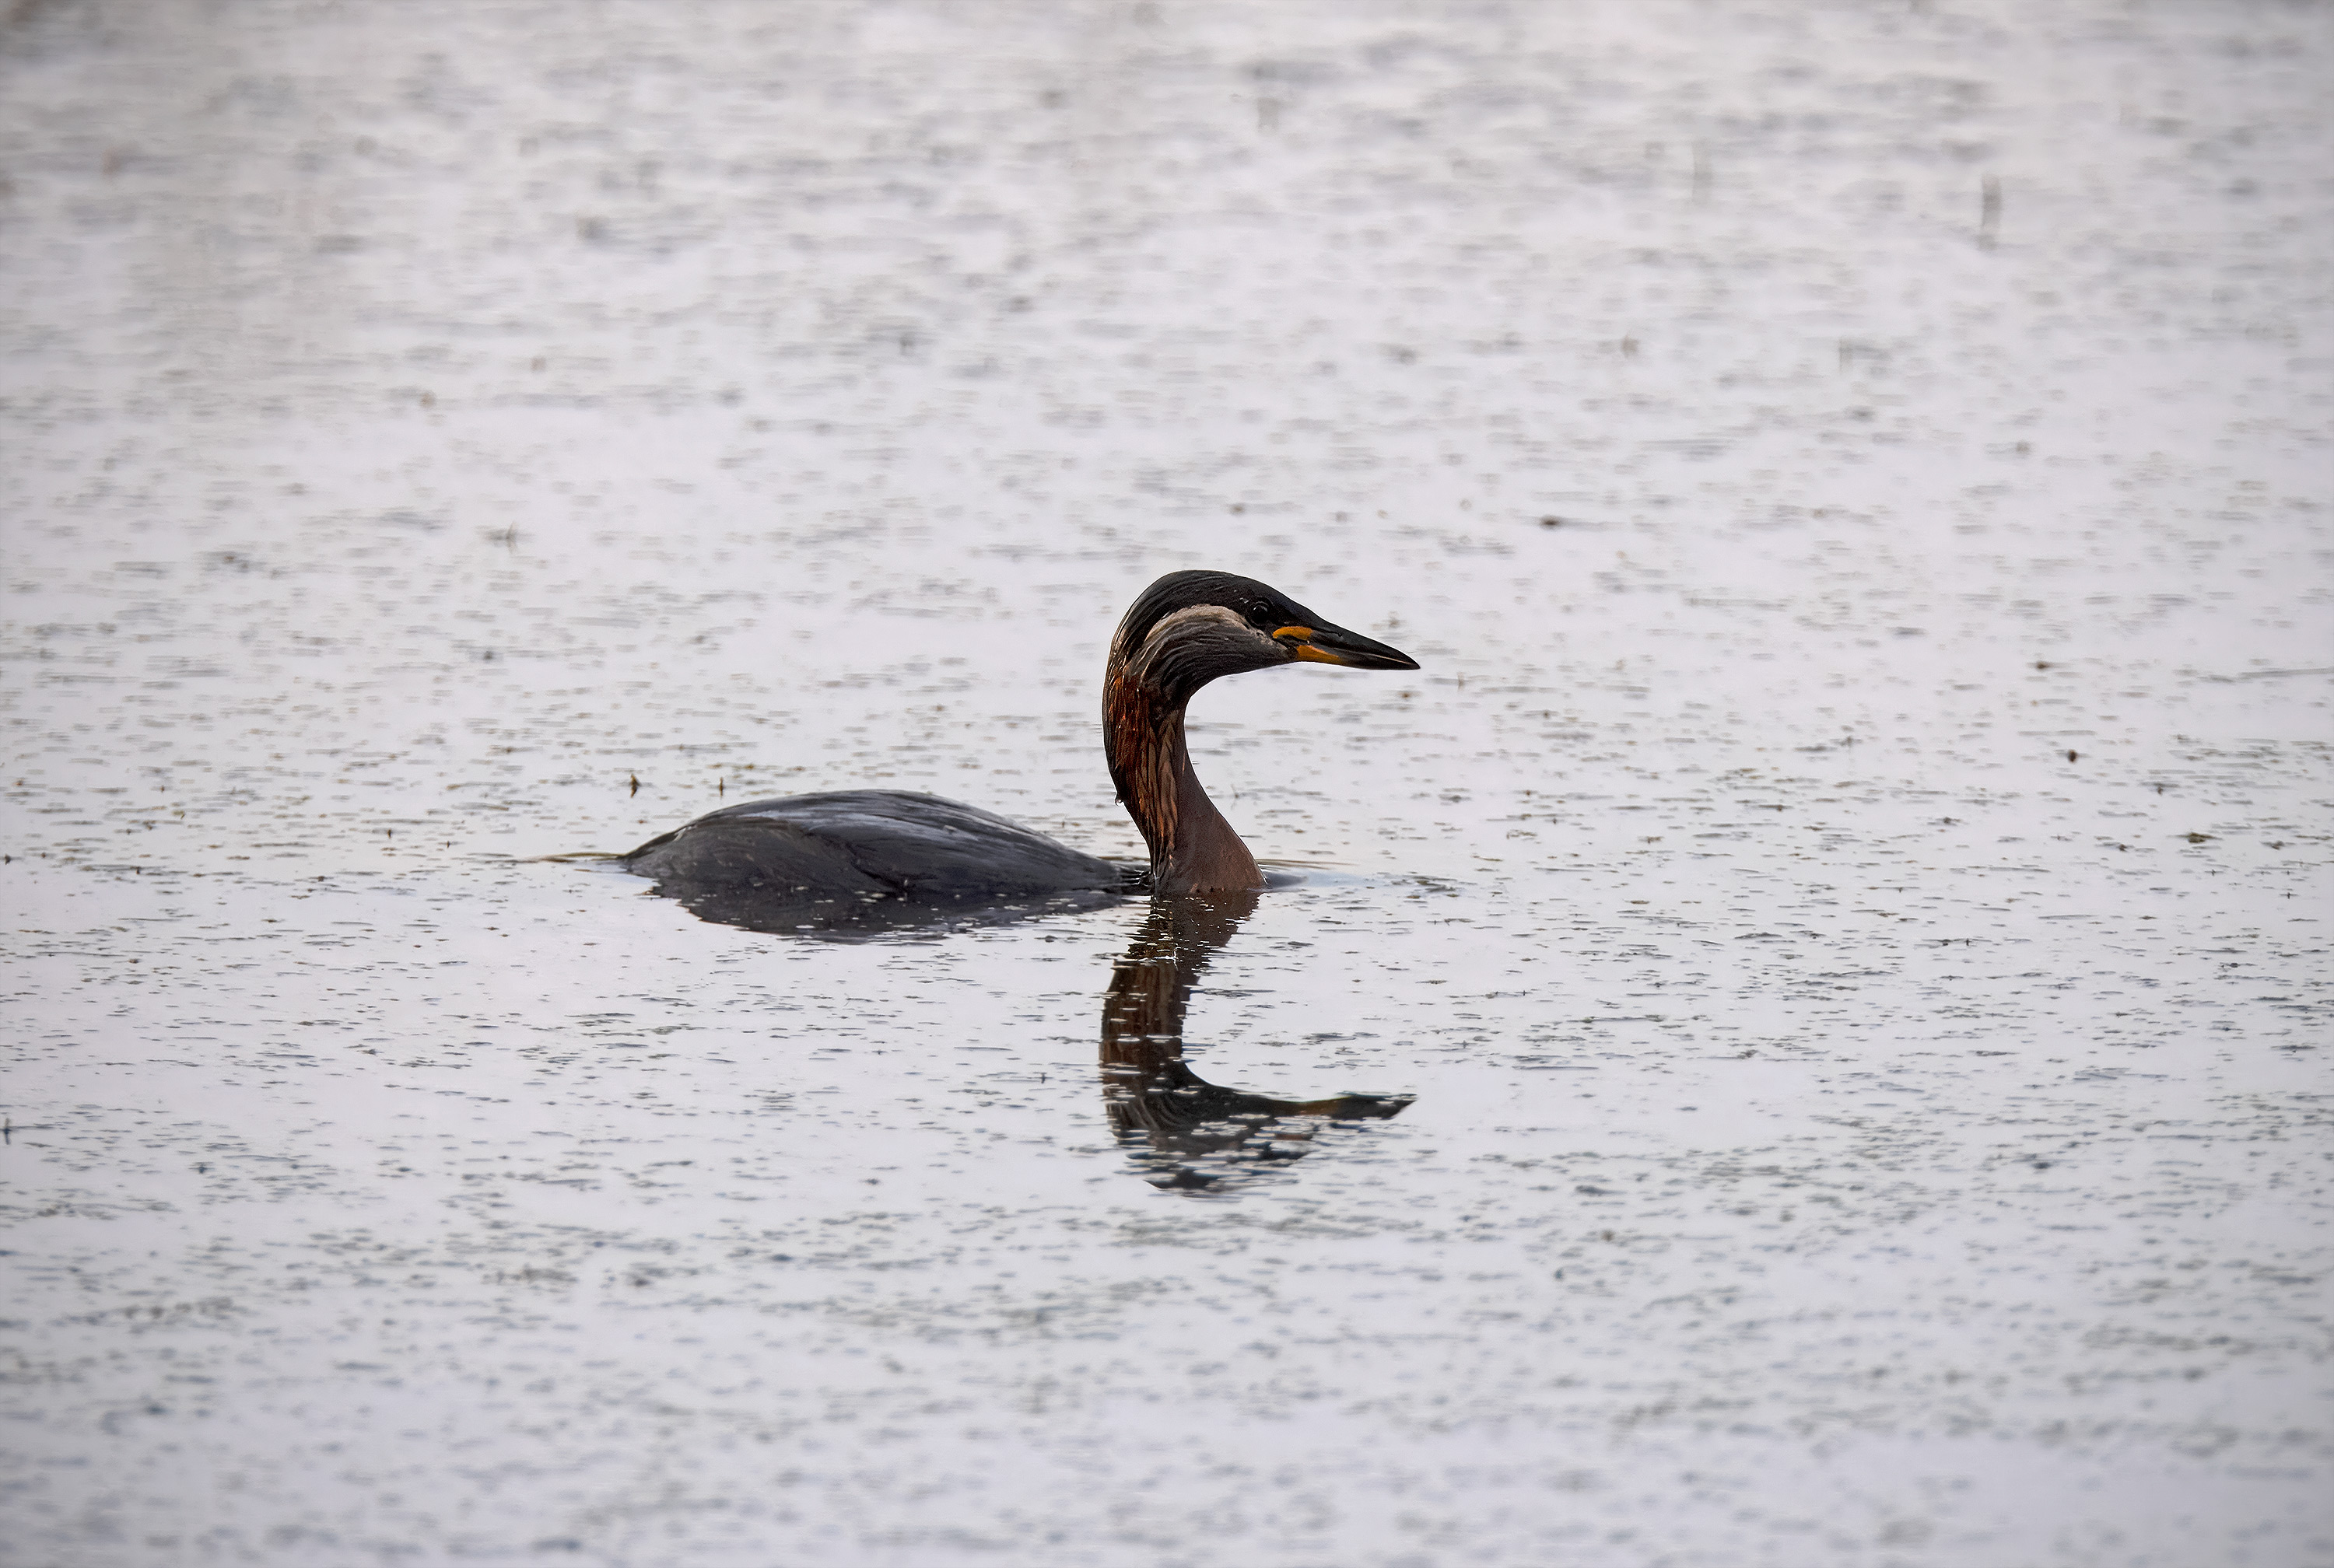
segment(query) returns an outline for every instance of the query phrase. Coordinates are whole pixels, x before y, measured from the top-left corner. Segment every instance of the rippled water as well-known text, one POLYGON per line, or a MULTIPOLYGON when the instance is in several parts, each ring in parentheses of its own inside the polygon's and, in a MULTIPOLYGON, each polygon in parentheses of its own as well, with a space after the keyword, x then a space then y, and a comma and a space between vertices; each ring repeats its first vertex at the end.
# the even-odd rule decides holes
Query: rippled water
POLYGON ((0 32, 6 808, 5 1562, 1189 1564, 2309 1564, 2329 1561, 2328 948, 2330 12, 2323 6, 989 5, 28 4, 0 32), (1139 852, 1098 755, 1098 671, 1118 610, 1158 572, 1196 563, 1249 572, 1421 659, 1415 676, 1304 668, 1224 682, 1195 707, 1200 771, 1259 853, 1291 872, 1253 905, 1108 908, 844 944, 711 925, 588 860, 753 794, 874 784, 961 797, 1114 857, 1139 852))

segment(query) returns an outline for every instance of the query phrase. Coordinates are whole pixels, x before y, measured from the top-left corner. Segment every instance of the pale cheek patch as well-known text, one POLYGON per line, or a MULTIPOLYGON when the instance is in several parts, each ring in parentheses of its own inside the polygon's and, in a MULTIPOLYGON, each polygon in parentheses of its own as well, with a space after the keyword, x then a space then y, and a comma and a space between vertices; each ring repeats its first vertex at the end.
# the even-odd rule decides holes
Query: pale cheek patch
POLYGON ((1152 628, 1130 664, 1148 666, 1173 648, 1208 645, 1244 647, 1253 651, 1261 663, 1277 662, 1287 657, 1288 649, 1227 608, 1214 605, 1191 606, 1164 617, 1152 628))

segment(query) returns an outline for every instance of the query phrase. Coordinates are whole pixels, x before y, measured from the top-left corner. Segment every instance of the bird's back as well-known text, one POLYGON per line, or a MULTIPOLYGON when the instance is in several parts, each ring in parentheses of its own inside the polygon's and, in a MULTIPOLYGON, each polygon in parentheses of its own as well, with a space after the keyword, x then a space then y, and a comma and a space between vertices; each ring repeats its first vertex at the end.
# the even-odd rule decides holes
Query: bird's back
POLYGON ((717 811, 643 844, 622 859, 629 871, 658 879, 659 891, 680 897, 693 890, 760 890, 776 899, 798 895, 804 903, 891 897, 960 902, 1074 890, 1129 891, 1139 886, 1139 873, 1080 851, 991 813, 926 794, 855 789, 748 802, 717 811))

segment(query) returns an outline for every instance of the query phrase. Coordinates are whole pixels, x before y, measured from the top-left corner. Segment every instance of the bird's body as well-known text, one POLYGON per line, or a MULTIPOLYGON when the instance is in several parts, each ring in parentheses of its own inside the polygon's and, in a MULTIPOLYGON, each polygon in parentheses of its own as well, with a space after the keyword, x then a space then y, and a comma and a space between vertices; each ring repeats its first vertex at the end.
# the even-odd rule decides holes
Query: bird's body
POLYGON ((1198 783, 1184 740, 1184 707, 1201 686, 1222 675, 1307 660, 1381 669, 1416 669, 1414 661, 1387 646, 1333 626, 1261 583, 1222 572, 1181 572, 1161 579, 1134 601, 1114 637, 1104 682, 1104 748, 1114 783, 1151 850, 1148 871, 1092 857, 989 812, 921 794, 848 790, 747 803, 712 813, 640 846, 622 863, 702 912, 709 902, 730 910, 749 900, 760 918, 738 923, 787 925, 783 912, 797 909, 819 924, 849 923, 854 915, 897 899, 942 910, 1072 895, 1209 892, 1265 886, 1262 870, 1198 783))
POLYGON ((1072 890, 1136 891, 1142 887, 1142 872, 1082 852, 991 813, 921 793, 868 790, 822 793, 747 803, 716 812, 644 844, 626 857, 629 869, 668 884, 767 887, 770 890, 848 899, 897 896, 931 899, 1025 896, 1072 890))

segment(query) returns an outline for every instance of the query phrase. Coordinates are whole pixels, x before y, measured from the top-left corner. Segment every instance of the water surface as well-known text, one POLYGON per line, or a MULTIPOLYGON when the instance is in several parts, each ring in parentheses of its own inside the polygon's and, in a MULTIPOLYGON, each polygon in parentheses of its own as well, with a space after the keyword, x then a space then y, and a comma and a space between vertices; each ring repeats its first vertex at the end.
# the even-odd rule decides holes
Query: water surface
POLYGON ((2327 1504, 2329 570, 2329 13, 2289 6, 1570 6, 139 5, 56 0, 14 9, 0 43, 8 1008, 5 1562, 1187 1564, 2307 1564, 2334 1558, 2327 1504), (1415 676, 1302 668, 1224 682, 1194 705, 1200 771, 1259 855, 1305 870, 1245 909, 1098 909, 844 943, 711 924, 588 862, 741 798, 867 784, 960 797, 1115 858, 1140 853, 1098 754, 1098 673, 1117 612, 1152 576, 1191 564, 1247 572, 1422 660, 1415 676))

